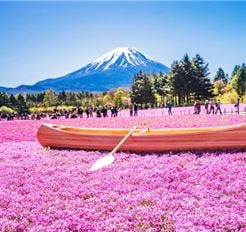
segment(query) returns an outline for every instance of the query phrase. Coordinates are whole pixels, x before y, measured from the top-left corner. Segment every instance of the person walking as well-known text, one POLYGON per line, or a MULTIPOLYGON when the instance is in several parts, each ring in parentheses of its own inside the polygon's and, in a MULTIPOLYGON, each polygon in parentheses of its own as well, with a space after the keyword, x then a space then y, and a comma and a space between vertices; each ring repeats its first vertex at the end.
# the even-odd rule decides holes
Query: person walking
POLYGON ((220 100, 216 100, 215 104, 216 108, 215 114, 217 114, 218 110, 220 114, 222 114, 221 107, 221 105, 220 100))
POLYGON ((199 100, 196 100, 194 104, 194 114, 200 114, 201 109, 201 105, 199 100))
POLYGON ((205 111, 207 115, 209 112, 209 100, 205 100, 205 111))
POLYGON ((213 99, 211 99, 209 103, 210 107, 209 114, 212 114, 210 113, 214 114, 215 107, 214 109, 214 107, 215 103, 213 99))
POLYGON ((171 115, 172 115, 172 110, 173 104, 169 101, 168 101, 166 106, 168 109, 168 114, 171 115))
POLYGON ((94 110, 92 106, 90 106, 89 109, 89 117, 93 118, 93 110, 94 110))
POLYGON ((77 113, 79 118, 83 118, 83 108, 82 107, 78 107, 77 109, 77 113))
POLYGON ((134 116, 138 116, 138 107, 136 103, 134 103, 134 116))
POLYGON ((107 106, 103 106, 101 111, 102 113, 104 118, 107 117, 108 117, 107 110, 107 106))
POLYGON ((130 113, 130 117, 134 116, 133 115, 133 106, 131 104, 129 107, 130 113))
POLYGON ((89 107, 88 105, 85 111, 85 112, 87 116, 88 119, 90 114, 89 110, 89 107))
POLYGON ((240 111, 239 110, 240 99, 237 99, 237 101, 234 106, 237 113, 239 114, 240 111))
POLYGON ((95 109, 96 115, 97 118, 101 118, 102 116, 101 115, 101 111, 99 107, 95 109))

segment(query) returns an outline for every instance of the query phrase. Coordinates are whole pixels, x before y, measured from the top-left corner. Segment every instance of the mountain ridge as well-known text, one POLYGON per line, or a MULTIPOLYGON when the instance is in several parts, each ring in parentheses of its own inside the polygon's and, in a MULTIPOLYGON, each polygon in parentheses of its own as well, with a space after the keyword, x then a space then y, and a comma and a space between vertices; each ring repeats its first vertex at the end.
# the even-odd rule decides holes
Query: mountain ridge
POLYGON ((101 56, 94 61, 86 65, 79 69, 60 77, 45 79, 37 82, 33 85, 22 85, 15 88, 10 88, 0 87, 0 91, 5 89, 6 92, 13 93, 24 92, 31 93, 44 91, 48 89, 52 89, 58 92, 63 90, 68 91, 82 91, 97 92, 106 91, 115 88, 121 87, 130 88, 134 74, 140 71, 150 73, 157 72, 161 72, 165 73, 169 71, 168 67, 153 59, 134 48, 124 47, 117 48, 101 56))

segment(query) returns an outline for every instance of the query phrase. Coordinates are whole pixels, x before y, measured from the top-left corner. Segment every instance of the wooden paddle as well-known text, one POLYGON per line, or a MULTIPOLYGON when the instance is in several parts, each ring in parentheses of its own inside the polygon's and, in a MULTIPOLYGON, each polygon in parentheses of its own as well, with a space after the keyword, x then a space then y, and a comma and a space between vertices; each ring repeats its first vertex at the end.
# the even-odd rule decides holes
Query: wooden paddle
POLYGON ((95 171, 109 165, 113 163, 115 159, 114 154, 121 146, 127 139, 137 128, 137 126, 134 126, 128 133, 119 143, 109 154, 100 158, 90 167, 89 171, 95 171))

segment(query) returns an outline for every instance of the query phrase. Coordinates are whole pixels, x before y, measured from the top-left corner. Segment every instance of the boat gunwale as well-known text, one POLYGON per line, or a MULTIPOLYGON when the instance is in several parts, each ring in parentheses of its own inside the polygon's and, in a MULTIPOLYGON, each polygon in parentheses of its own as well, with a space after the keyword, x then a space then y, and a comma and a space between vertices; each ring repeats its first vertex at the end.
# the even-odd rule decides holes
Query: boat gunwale
MULTIPOLYGON (((222 132, 227 131, 234 130, 238 128, 245 127, 246 123, 239 123, 241 124, 236 124, 223 126, 213 127, 200 127, 178 128, 156 128, 147 130, 145 129, 136 129, 136 133, 134 133, 130 136, 136 137, 134 136, 165 136, 190 135, 207 133, 216 132, 222 132), (170 132, 168 133, 164 134, 166 133, 164 132, 170 132), (174 133, 169 133, 172 132, 174 133)), ((105 136, 109 137, 111 136, 116 137, 120 137, 124 136, 124 133, 120 134, 114 133, 112 132, 123 132, 127 133, 132 129, 124 128, 88 128, 84 127, 84 128, 70 126, 66 126, 48 123, 42 123, 41 128, 43 125, 46 129, 47 127, 51 130, 61 133, 89 136, 105 136), (68 129, 77 130, 79 131, 74 131, 64 130, 65 128, 68 129), (100 131, 101 133, 95 133, 96 131, 100 131), (111 135, 107 132, 112 131, 111 135), (107 133, 102 133, 104 130, 107 133), (87 131, 91 131, 91 133, 89 132, 87 131), (85 130, 85 132, 82 131, 85 130)))

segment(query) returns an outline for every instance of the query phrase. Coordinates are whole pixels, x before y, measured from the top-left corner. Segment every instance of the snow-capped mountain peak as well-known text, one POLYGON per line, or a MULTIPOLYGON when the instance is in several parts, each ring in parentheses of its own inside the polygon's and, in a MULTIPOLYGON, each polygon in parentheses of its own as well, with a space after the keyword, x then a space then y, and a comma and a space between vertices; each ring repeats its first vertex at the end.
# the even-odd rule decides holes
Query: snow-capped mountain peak
POLYGON ((168 67, 152 59, 136 49, 137 48, 121 47, 113 50, 100 57, 93 62, 79 69, 60 77, 54 78, 49 78, 38 82, 31 86, 22 86, 8 90, 9 93, 30 92, 40 92, 48 89, 52 89, 58 92, 63 91, 95 91, 97 92, 106 91, 120 87, 129 88, 132 84, 134 75, 140 71, 147 73, 154 73, 159 72, 166 73, 170 70, 168 67))
POLYGON ((110 61, 108 67, 115 62, 120 58, 125 58, 128 63, 134 65, 138 65, 143 63, 143 58, 148 59, 146 56, 135 48, 123 47, 119 48, 117 48, 113 50, 98 58, 95 62, 99 63, 103 63, 106 61, 110 61))
POLYGON ((103 71, 114 68, 124 68, 138 66, 147 66, 150 62, 154 61, 151 58, 145 55, 141 52, 139 51, 135 48, 124 47, 120 47, 113 50, 100 57, 93 62, 84 67, 83 71, 87 73, 88 72, 93 72, 103 71))

